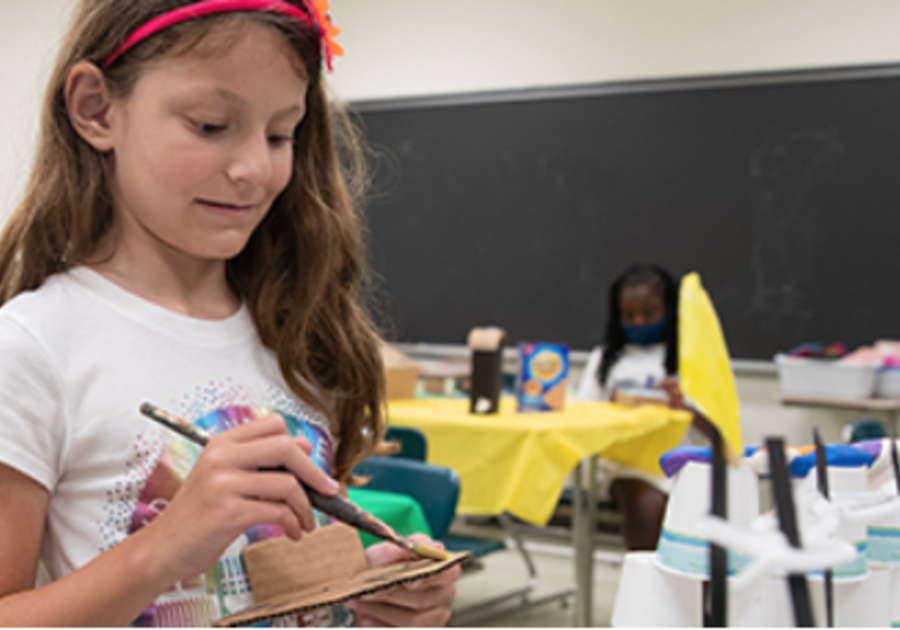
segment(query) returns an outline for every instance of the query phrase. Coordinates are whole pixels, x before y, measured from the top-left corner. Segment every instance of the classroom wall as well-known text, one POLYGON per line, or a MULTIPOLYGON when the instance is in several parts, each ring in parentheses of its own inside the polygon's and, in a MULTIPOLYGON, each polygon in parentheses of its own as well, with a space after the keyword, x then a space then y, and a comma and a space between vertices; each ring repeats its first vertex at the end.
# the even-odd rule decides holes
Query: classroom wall
POLYGON ((0 0, 0 85, 2 89, 0 99, 0 224, 6 219, 22 194, 32 158, 34 139, 37 132, 43 87, 50 69, 60 36, 64 29, 74 4, 73 0, 0 0))
MULTIPOLYGON (((336 94, 345 100, 363 100, 659 78, 900 62, 900 3, 887 0, 558 0, 330 0, 334 21, 344 32, 338 37, 348 54, 338 60, 332 82, 336 94)), ((31 159, 42 89, 57 41, 77 0, 0 0, 0 156, 0 222, 7 217, 22 192, 31 159)))
MULTIPOLYGON (((332 84, 336 95, 345 100, 369 100, 647 79, 893 63, 900 61, 900 3, 889 0, 562 0, 552 3, 540 0, 330 0, 335 23, 345 31, 338 37, 348 54, 337 62, 332 84)), ((0 0, 0 189, 0 224, 9 214, 22 193, 32 157, 43 83, 75 0, 0 0)), ((750 442, 771 431, 787 433, 790 441, 804 441, 812 424, 822 424, 827 438, 836 440, 841 424, 858 414, 782 408, 777 402, 777 382, 770 372, 738 371, 738 386, 750 442)))
POLYGON ((331 0, 335 22, 345 31, 339 38, 348 51, 333 79, 339 93, 347 99, 370 99, 644 79, 897 62, 900 58, 900 3, 885 0, 562 0, 553 3, 537 0, 331 0))

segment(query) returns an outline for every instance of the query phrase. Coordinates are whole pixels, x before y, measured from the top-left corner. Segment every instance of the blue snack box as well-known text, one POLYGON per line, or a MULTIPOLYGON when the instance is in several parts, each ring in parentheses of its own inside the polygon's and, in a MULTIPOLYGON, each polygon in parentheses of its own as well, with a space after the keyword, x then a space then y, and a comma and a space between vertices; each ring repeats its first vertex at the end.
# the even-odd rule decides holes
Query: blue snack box
POLYGON ((520 369, 516 390, 517 398, 517 407, 519 412, 561 411, 564 407, 569 366, 569 348, 566 344, 543 343, 519 343, 520 369))

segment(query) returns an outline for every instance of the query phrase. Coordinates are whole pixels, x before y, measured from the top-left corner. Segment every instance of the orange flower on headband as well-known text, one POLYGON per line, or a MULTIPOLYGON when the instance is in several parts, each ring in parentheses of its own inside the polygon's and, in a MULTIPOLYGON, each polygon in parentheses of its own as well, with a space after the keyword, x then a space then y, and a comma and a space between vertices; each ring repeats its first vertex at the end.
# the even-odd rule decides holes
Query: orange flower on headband
POLYGON ((323 31, 321 35, 329 62, 332 56, 342 56, 344 52, 343 48, 337 43, 335 39, 337 35, 341 33, 341 29, 337 28, 332 22, 329 12, 329 0, 306 0, 306 4, 313 16, 315 21, 323 31))

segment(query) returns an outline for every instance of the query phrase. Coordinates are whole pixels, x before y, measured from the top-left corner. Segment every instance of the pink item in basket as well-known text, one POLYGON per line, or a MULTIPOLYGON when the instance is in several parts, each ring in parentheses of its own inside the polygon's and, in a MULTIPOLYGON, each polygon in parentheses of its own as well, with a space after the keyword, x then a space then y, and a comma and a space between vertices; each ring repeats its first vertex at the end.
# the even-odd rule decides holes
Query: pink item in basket
POLYGON ((878 340, 875 344, 876 349, 885 354, 891 354, 900 356, 900 341, 890 340, 878 340))
POLYGON ((882 366, 884 362, 884 355, 872 346, 863 346, 840 359, 840 362, 858 365, 869 365, 882 366))

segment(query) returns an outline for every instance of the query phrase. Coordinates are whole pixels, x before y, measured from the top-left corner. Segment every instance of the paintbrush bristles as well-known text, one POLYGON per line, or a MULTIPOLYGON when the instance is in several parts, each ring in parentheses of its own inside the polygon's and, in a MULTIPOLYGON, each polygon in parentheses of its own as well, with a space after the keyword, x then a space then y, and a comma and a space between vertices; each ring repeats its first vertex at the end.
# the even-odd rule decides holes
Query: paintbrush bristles
POLYGON ((428 545, 417 543, 412 541, 408 541, 411 545, 409 549, 421 557, 442 561, 452 558, 452 554, 442 549, 428 545))

